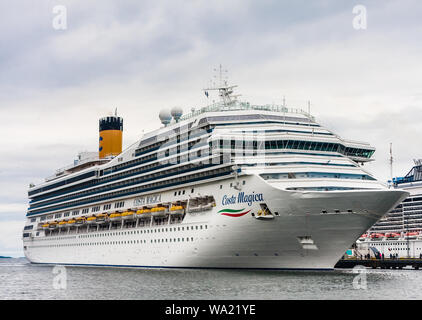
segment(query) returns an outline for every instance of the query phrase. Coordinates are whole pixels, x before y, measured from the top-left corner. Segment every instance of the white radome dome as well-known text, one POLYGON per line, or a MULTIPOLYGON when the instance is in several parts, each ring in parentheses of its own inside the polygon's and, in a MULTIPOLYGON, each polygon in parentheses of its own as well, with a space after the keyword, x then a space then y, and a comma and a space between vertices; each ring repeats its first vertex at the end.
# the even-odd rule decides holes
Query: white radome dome
POLYGON ((171 112, 167 109, 160 110, 159 117, 162 123, 166 125, 170 123, 172 118, 171 112))
POLYGON ((173 107, 171 111, 171 114, 176 121, 177 123, 183 114, 183 111, 181 107, 173 107))

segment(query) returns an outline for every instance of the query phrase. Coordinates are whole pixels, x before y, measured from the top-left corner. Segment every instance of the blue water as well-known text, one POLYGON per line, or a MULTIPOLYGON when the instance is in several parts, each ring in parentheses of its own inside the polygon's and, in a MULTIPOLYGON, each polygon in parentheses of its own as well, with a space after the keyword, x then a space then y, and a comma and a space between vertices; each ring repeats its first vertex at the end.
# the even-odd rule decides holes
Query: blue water
POLYGON ((378 270, 366 269, 363 274, 354 273, 353 270, 340 270, 320 272, 290 271, 256 271, 234 270, 134 269, 83 267, 62 267, 31 265, 23 258, 17 259, 0 259, 0 299, 80 299, 84 300, 95 299, 140 299, 144 300, 167 299, 197 299, 201 300, 210 299, 257 299, 261 300, 298 299, 422 299, 422 270, 378 270), (357 289, 353 285, 354 277, 366 277, 366 290, 363 281, 359 281, 357 289))

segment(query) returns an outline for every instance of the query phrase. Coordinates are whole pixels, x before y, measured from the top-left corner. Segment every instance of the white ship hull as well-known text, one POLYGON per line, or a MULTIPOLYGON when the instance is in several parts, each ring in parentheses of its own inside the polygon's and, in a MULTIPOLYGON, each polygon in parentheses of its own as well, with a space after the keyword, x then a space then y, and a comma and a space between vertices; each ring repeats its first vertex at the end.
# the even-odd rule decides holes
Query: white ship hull
MULTIPOLYGON (((30 262, 40 264, 161 268, 242 268, 265 269, 332 269, 344 253, 359 237, 365 231, 394 206, 406 197, 407 193, 397 190, 340 191, 326 192, 308 191, 310 192, 286 191, 275 187, 254 175, 240 177, 245 182, 239 191, 229 185, 236 180, 229 179, 212 182, 195 187, 195 193, 189 196, 206 195, 214 195, 217 204, 213 209, 196 212, 188 212, 181 223, 170 224, 164 219, 160 225, 149 225, 105 230, 101 231, 79 232, 61 231, 60 235, 45 236, 45 231, 40 230, 39 235, 24 239, 25 254, 30 262), (257 219, 256 215, 264 202, 274 217, 273 219, 257 219), (239 201, 241 191, 246 195, 263 195, 253 198, 251 203, 239 201), (236 210, 246 214, 239 216, 224 215, 221 210, 236 210), (235 198, 234 203, 229 203, 228 198, 235 198)), ((163 203, 179 200, 187 200, 188 196, 174 196, 174 190, 160 193, 159 199, 163 203)), ((138 196, 125 202, 135 203, 138 196)))

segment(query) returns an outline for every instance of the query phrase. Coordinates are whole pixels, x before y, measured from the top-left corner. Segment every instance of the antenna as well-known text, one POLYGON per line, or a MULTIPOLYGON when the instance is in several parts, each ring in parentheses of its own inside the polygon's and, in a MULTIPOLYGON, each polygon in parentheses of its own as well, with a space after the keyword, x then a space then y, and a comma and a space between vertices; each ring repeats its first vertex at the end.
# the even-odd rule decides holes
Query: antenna
POLYGON ((227 76, 228 70, 226 69, 223 70, 221 63, 219 66, 219 70, 215 69, 214 67, 214 71, 216 72, 218 71, 219 73, 219 86, 222 87, 226 85, 227 85, 227 76), (225 74, 225 80, 223 80, 223 71, 225 74))
POLYGON ((310 127, 311 125, 311 121, 310 117, 311 117, 310 111, 311 107, 311 103, 309 99, 308 101, 308 117, 309 123, 308 121, 310 127))
POLYGON ((115 109, 115 115, 117 118, 117 106, 115 109))
MULTIPOLYGON (((236 103, 236 98, 241 95, 233 95, 233 89, 237 87, 236 85, 229 86, 227 82, 227 70, 223 69, 221 63, 218 69, 216 68, 212 69, 217 73, 219 73, 219 84, 213 83, 213 86, 208 88, 203 89, 207 98, 209 95, 208 91, 218 91, 221 102, 224 107, 230 107, 236 103)), ((216 76, 213 77, 216 78, 216 76)))
POLYGON ((390 165, 390 176, 392 182, 393 179, 393 162, 392 147, 392 143, 390 143, 390 161, 389 159, 390 165))

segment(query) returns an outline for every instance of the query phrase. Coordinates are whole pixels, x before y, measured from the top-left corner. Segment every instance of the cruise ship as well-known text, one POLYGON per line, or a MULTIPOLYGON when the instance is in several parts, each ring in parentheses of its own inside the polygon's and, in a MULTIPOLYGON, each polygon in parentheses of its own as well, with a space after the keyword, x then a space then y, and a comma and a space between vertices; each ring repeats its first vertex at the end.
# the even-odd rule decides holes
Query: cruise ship
POLYGON ((60 170, 40 184, 30 186, 27 219, 23 232, 24 254, 31 263, 85 266, 164 268, 312 269, 331 270, 344 253, 364 232, 408 195, 406 191, 390 190, 363 167, 372 158, 375 148, 366 143, 343 139, 318 123, 308 112, 279 105, 253 105, 239 100, 226 80, 205 91, 206 97, 213 89, 219 96, 218 101, 183 115, 182 109, 162 110, 159 115, 162 124, 157 130, 147 133, 138 141, 122 151, 123 119, 116 114, 99 119, 99 152, 80 154, 73 164, 60 170))
POLYGON ((422 258, 422 159, 414 160, 414 166, 405 177, 392 178, 392 187, 408 191, 410 195, 392 210, 389 212, 376 223, 365 233, 357 240, 355 255, 359 256, 366 255, 377 258, 384 256, 384 258, 422 258))

